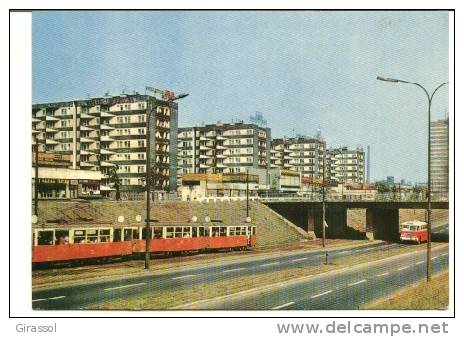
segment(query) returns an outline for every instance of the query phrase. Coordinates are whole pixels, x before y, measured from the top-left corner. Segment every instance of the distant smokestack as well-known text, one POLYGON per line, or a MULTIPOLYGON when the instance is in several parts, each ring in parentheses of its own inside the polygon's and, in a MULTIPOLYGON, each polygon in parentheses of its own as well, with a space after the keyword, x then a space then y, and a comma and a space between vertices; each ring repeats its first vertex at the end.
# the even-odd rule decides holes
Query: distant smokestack
POLYGON ((366 180, 369 185, 370 183, 370 163, 371 165, 370 160, 370 145, 368 145, 367 148, 367 169, 366 171, 367 175, 366 180))

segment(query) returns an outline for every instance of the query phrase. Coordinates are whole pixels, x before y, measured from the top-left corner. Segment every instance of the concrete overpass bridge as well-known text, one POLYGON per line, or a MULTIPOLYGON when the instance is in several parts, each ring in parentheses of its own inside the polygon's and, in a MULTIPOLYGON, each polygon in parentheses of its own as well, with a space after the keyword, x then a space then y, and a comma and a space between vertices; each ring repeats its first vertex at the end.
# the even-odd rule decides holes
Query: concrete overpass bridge
MULTIPOLYGON (((366 219, 365 218, 366 230, 365 235, 369 238, 390 241, 394 241, 398 239, 399 233, 399 209, 427 209, 427 202, 423 200, 416 201, 408 200, 393 200, 383 201, 375 200, 371 201, 363 200, 330 200, 326 202, 326 221, 328 226, 326 233, 328 238, 338 238, 350 236, 350 231, 347 225, 347 213, 348 209, 365 209, 366 219)), ((322 202, 319 200, 305 200, 302 198, 262 198, 260 201, 301 228, 318 237, 322 236, 322 202)), ((432 201, 432 214, 434 209, 449 209, 449 201, 440 200, 442 201, 432 201)), ((356 235, 360 236, 365 234, 351 232, 351 236, 356 235)))

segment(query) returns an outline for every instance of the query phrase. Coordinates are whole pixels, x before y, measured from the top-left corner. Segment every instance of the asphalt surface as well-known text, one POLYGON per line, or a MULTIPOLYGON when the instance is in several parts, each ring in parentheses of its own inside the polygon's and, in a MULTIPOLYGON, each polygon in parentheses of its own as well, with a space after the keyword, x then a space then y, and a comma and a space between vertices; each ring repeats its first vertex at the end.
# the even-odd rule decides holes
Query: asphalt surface
MULTIPOLYGON (((351 268, 346 271, 339 271, 324 274, 301 281, 295 282, 282 286, 252 294, 240 295, 184 306, 183 309, 236 310, 348 310, 359 309, 365 305, 414 283, 424 279, 426 271, 425 253, 420 253, 398 256, 379 263, 366 264, 359 268, 351 268)), ((446 270, 448 266, 448 246, 433 249, 432 268, 434 274, 446 270)))
MULTIPOLYGON (((234 262, 213 266, 200 266, 183 271, 171 272, 155 275, 147 275, 124 279, 105 281, 88 284, 75 285, 50 289, 33 291, 32 296, 32 308, 38 310, 71 310, 80 309, 87 306, 139 295, 144 296, 150 293, 168 290, 184 289, 202 283, 212 283, 216 281, 225 279, 232 280, 237 277, 267 273, 299 267, 317 266, 325 263, 326 255, 323 251, 301 252, 301 251, 282 256, 254 259, 250 259, 245 262, 234 262)), ((252 306, 247 302, 237 302, 217 303, 221 309, 265 309, 290 303, 286 308, 293 309, 307 309, 307 305, 298 299, 305 294, 304 289, 323 293, 330 290, 332 292, 314 298, 314 303, 320 303, 321 307, 312 304, 311 308, 332 308, 343 309, 348 304, 335 301, 321 302, 336 295, 338 287, 332 287, 325 290, 314 283, 314 287, 308 285, 292 290, 285 294, 270 294, 268 298, 251 299, 252 306), (296 297, 287 297, 291 294, 296 294, 296 297), (334 306, 329 305, 334 302, 334 306)), ((370 252, 398 249, 405 246, 397 243, 378 243, 372 245, 348 248, 342 248, 331 250, 328 255, 328 263, 342 257, 357 256, 370 252)), ((369 298, 382 295, 381 289, 388 291, 398 289, 392 285, 404 286, 420 278, 422 265, 418 264, 415 268, 404 269, 405 277, 402 283, 394 282, 390 279, 393 275, 375 281, 386 282, 386 287, 373 286, 375 291, 369 292, 369 298), (413 276, 406 276, 414 270, 413 276)), ((354 273, 339 275, 339 279, 328 279, 323 284, 332 284, 339 281, 343 283, 345 278, 349 284, 358 274, 354 273)), ((366 281, 361 283, 356 287, 348 289, 347 294, 372 285, 370 282, 371 276, 366 276, 366 281)), ((360 300, 351 300, 348 308, 356 308, 360 300)), ((442 263, 435 267, 434 271, 439 270, 439 266, 447 267, 447 256, 446 265, 442 263)), ((357 296, 353 293, 354 299, 363 298, 367 296, 357 296)), ((442 230, 442 225, 433 230, 442 230)), ((445 256, 440 256, 439 261, 443 260, 445 256)), ((386 265, 385 268, 393 268, 386 265)))

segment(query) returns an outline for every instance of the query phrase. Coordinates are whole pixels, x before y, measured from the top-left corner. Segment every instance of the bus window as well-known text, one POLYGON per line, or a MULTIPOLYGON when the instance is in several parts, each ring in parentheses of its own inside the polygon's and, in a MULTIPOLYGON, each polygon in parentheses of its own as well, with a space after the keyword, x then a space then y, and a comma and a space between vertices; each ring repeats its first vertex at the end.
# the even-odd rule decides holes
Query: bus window
POLYGON ((197 237, 198 235, 198 228, 196 227, 192 227, 192 237, 197 237))
POLYGON ((113 235, 113 242, 120 242, 121 240, 121 229, 119 228, 115 229, 114 228, 113 235))
POLYGON ((69 231, 67 230, 57 230, 55 231, 55 235, 56 241, 55 239, 55 244, 68 244, 69 242, 69 231))
POLYGON ((49 230, 45 231, 39 231, 38 234, 38 245, 53 245, 54 243, 54 234, 53 230, 49 230))
POLYGON ((173 238, 174 236, 174 227, 166 227, 166 238, 173 238))
POLYGON ((174 236, 176 238, 181 238, 182 236, 182 227, 175 227, 175 231, 174 236))
POLYGON ((110 229, 99 229, 99 242, 110 242, 110 229))
POLYGON ((87 242, 90 243, 97 243, 98 241, 98 230, 96 229, 91 229, 87 230, 87 242))
POLYGON ((162 239, 163 237, 163 228, 161 227, 154 227, 153 230, 153 238, 156 239, 162 239))

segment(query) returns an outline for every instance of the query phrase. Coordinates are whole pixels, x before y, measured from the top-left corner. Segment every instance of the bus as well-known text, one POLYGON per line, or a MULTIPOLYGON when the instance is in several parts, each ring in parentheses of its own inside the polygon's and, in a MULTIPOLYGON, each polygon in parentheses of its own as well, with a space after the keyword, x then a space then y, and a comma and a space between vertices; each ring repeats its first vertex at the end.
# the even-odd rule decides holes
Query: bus
POLYGON ((428 238, 427 223, 425 222, 415 220, 413 221, 408 221, 401 224, 400 229, 400 242, 415 242, 419 244, 423 242, 427 242, 428 238))

